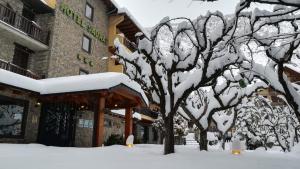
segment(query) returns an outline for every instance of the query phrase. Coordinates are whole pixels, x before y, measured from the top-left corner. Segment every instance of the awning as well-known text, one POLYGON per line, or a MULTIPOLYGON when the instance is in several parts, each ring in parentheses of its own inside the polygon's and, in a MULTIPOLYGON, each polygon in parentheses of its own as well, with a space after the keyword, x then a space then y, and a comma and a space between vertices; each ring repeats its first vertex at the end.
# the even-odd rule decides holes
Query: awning
POLYGON ((124 100, 123 102, 124 98, 129 98, 129 100, 137 99, 141 100, 143 105, 148 105, 148 101, 146 96, 140 85, 134 81, 132 81, 129 77, 122 73, 113 73, 113 72, 93 74, 62 77, 39 80, 32 79, 15 73, 0 69, 0 83, 6 85, 29 91, 38 93, 43 96, 48 95, 58 96, 63 94, 68 95, 74 97, 80 95, 86 96, 87 93, 105 93, 109 97, 113 98, 111 102, 107 101, 108 107, 114 107, 115 104, 124 105, 129 103, 124 100))

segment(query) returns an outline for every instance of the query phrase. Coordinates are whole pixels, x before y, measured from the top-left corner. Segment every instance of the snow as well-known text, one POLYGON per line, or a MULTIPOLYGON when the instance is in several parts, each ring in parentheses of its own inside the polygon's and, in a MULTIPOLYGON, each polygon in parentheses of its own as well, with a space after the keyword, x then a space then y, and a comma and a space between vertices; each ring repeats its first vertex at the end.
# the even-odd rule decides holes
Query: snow
POLYGON ((127 137, 129 138, 126 139, 126 145, 132 145, 134 141, 134 137, 135 136, 131 135, 127 137))
POLYGON ((217 137, 215 132, 207 132, 207 140, 209 141, 213 141, 218 140, 218 137, 217 137))
POLYGON ((298 154, 296 153, 300 154, 300 143, 299 143, 292 148, 292 152, 298 154))
POLYGON ((162 155, 162 145, 135 145, 131 148, 124 146, 114 146, 99 148, 69 148, 47 147, 42 145, 34 144, 25 145, 19 144, 0 144, 0 169, 18 169, 22 168, 27 169, 80 169, 84 168, 93 169, 97 169, 101 168, 108 169, 118 169, 122 168, 127 169, 177 169, 190 168, 229 169, 298 169, 299 167, 300 153, 287 153, 267 151, 243 151, 241 155, 233 155, 228 151, 222 151, 216 150, 211 152, 199 151, 198 146, 175 146, 176 154, 162 155))
POLYGON ((118 14, 126 14, 136 25, 147 37, 147 31, 145 31, 143 26, 141 26, 141 25, 137 20, 131 13, 128 9, 124 7, 120 7, 116 1, 117 0, 111 0, 111 1, 116 8, 118 9, 118 14))
POLYGON ((114 72, 92 74, 86 75, 81 75, 64 77, 52 78, 47 79, 37 80, 20 75, 15 73, 0 69, 0 83, 5 84, 16 87, 32 91, 42 94, 51 94, 72 92, 85 91, 108 89, 115 87, 122 84, 137 92, 141 94, 146 104, 148 104, 148 100, 144 92, 141 88, 139 84, 129 79, 129 77, 124 74, 120 73, 112 73, 114 72))

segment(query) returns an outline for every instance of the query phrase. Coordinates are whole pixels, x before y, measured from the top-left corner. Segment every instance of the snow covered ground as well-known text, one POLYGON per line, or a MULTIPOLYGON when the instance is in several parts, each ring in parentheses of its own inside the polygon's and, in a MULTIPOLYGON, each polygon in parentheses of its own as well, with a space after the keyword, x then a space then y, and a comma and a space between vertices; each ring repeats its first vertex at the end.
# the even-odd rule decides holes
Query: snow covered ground
POLYGON ((299 150, 291 153, 256 151, 251 151, 243 152, 240 156, 233 155, 228 151, 223 152, 219 151, 205 152, 200 152, 196 146, 176 146, 176 154, 166 155, 167 156, 162 155, 163 146, 159 145, 135 145, 132 149, 124 146, 113 146, 101 148, 65 148, 51 147, 35 144, 24 145, 20 144, 0 144, 0 169, 84 169, 143 169, 187 169, 191 168, 206 169, 261 169, 300 169, 300 144, 298 147, 299 150))

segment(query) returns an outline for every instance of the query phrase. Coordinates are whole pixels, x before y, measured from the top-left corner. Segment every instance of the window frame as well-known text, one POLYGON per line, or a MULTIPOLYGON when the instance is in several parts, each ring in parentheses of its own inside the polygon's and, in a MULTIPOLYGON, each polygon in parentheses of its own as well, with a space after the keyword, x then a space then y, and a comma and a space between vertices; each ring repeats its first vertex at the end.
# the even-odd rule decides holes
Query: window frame
POLYGON ((1 99, 10 101, 19 103, 25 106, 24 107, 24 108, 22 116, 21 129, 21 134, 19 135, 1 135, 0 133, 0 138, 9 138, 24 139, 26 127, 27 121, 27 117, 29 110, 29 102, 30 101, 17 98, 14 98, 2 95, 0 95, 0 101, 1 99))
POLYGON ((84 15, 87 19, 93 22, 94 18, 94 8, 90 3, 86 2, 85 6, 84 15), (87 5, 90 9, 91 7, 91 11, 92 13, 91 12, 91 17, 90 19, 87 15, 87 5))
POLYGON ((82 50, 86 52, 87 53, 91 54, 91 53, 92 39, 93 38, 91 38, 85 34, 83 34, 81 46, 82 50), (84 50, 84 38, 87 38, 89 41, 89 47, 87 48, 89 48, 87 52, 85 48, 84 50))

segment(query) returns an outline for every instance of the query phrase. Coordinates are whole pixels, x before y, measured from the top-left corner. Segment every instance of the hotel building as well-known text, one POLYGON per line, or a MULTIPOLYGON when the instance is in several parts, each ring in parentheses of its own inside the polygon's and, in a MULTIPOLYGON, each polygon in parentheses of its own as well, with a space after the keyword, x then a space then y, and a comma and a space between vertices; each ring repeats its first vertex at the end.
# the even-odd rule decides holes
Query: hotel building
POLYGON ((134 34, 144 30, 126 10, 118 8, 114 2, 109 0, 0 0, 0 142, 27 143, 38 143, 57 146, 73 146, 86 147, 103 145, 111 135, 120 135, 126 138, 133 133, 137 142, 146 143, 156 143, 158 135, 151 125, 156 115, 147 109, 147 100, 144 93, 136 83, 130 81, 123 73, 123 67, 110 57, 113 51, 113 42, 116 37, 127 47, 129 52, 136 50, 134 34))

